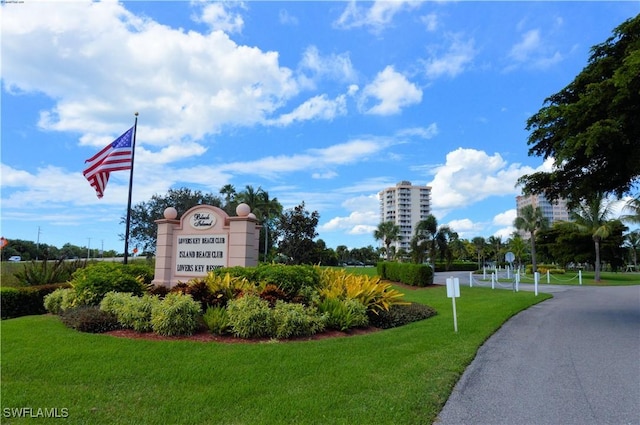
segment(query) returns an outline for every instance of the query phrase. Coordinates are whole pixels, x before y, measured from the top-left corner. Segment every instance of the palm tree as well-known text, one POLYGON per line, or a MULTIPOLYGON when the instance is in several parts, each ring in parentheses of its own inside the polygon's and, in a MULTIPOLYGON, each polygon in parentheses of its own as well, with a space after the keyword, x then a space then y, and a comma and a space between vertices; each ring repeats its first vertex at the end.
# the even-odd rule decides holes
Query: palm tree
POLYGON ((495 257, 495 263, 496 267, 497 267, 500 261, 500 256, 502 244, 502 240, 501 236, 490 236, 487 241, 488 245, 490 246, 492 251, 494 251, 495 257))
POLYGON ((475 237, 472 239, 472 243, 474 247, 477 254, 478 262, 478 268, 480 269, 482 268, 481 259, 481 255, 483 259, 484 257, 484 253, 486 245, 486 240, 482 237, 475 237))
POLYGON ((626 221, 631 223, 640 224, 640 194, 635 198, 633 198, 628 201, 622 211, 628 211, 630 214, 620 216, 621 221, 626 221))
POLYGON ((268 192, 261 189, 259 189, 257 204, 256 209, 261 216, 263 224, 263 228, 265 233, 264 244, 264 259, 266 262, 267 258, 268 248, 270 244, 268 242, 268 234, 272 219, 279 216, 282 213, 283 209, 277 198, 270 199, 268 192))
POLYGON ((514 254, 518 268, 519 269, 522 262, 523 257, 526 252, 526 245, 522 237, 518 233, 514 233, 513 237, 509 240, 508 245, 509 248, 514 254))
POLYGON ((259 220, 262 220, 262 211, 260 210, 261 204, 261 194, 263 191, 261 187, 256 190, 251 185, 247 185, 244 190, 236 195, 235 199, 237 203, 243 203, 247 204, 251 208, 251 212, 254 213, 259 220))
POLYGON ((535 208, 531 205, 527 205, 519 211, 519 214, 514 221, 514 227, 518 229, 529 233, 531 247, 532 269, 533 274, 537 272, 536 254, 535 243, 535 235, 538 230, 542 230, 548 228, 548 221, 543 215, 542 210, 538 207, 535 208))
POLYGON ((625 235, 625 246, 629 248, 632 255, 634 266, 634 270, 638 271, 637 260, 637 252, 640 247, 640 230, 635 230, 625 235))
POLYGON ((434 215, 429 214, 425 219, 418 222, 415 229, 415 234, 411 241, 412 255, 413 261, 416 263, 423 263, 427 254, 431 258, 432 262, 435 262, 436 245, 436 236, 438 229, 437 220, 434 215))
POLYGON ((590 233, 594 242, 595 254, 595 266, 594 281, 599 282, 601 269, 600 258, 600 242, 608 237, 612 230, 610 218, 612 203, 607 204, 603 193, 595 193, 592 197, 579 203, 577 209, 571 213, 571 217, 575 226, 581 231, 586 233, 590 233))
POLYGON ((386 248, 386 252, 387 262, 391 259, 390 245, 394 242, 398 240, 400 235, 400 227, 392 221, 386 221, 380 223, 377 228, 374 232, 374 238, 383 242, 386 248))
POLYGON ((459 235, 447 225, 442 225, 437 232, 435 238, 440 259, 440 261, 445 261, 445 270, 449 270, 450 267, 453 261, 454 251, 454 246, 459 239, 459 235))
POLYGON ((219 193, 225 196, 225 205, 224 209, 228 214, 232 214, 232 203, 236 194, 236 191, 234 186, 230 184, 226 184, 220 189, 219 193))

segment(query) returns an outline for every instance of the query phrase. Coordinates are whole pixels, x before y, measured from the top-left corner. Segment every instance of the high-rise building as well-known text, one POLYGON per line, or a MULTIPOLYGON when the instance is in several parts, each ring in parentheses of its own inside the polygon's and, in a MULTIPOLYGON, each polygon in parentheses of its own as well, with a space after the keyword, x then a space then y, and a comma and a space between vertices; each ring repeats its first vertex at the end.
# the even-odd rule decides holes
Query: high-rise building
POLYGON ((522 208, 528 205, 532 205, 534 209, 539 207, 542 212, 543 217, 547 219, 549 225, 559 221, 570 221, 569 210, 565 199, 561 199, 551 202, 547 200, 545 196, 540 194, 538 195, 516 196, 517 213, 519 217, 522 208))
POLYGON ((400 231, 399 240, 392 244, 397 250, 400 249, 410 250, 410 243, 414 234, 414 230, 418 222, 425 219, 431 212, 431 186, 413 186, 410 181, 401 181, 394 187, 390 187, 379 192, 381 218, 381 222, 391 221, 400 227, 400 231))

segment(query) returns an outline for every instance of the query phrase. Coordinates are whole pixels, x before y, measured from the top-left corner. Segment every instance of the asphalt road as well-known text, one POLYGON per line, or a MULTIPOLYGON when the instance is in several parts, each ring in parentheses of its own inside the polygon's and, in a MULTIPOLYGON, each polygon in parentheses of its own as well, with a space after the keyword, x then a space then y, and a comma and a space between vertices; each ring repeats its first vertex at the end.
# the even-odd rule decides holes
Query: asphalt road
MULTIPOLYGON (((512 318, 480 348, 475 359, 465 371, 435 423, 439 425, 495 425, 499 424, 518 425, 556 424, 560 425, 617 424, 640 424, 640 286, 612 287, 574 287, 545 285, 539 287, 539 292, 553 292, 554 298, 534 306, 512 318)), ((532 285, 522 285, 520 290, 531 290, 532 285)), ((461 277, 460 284, 469 283, 461 277)))

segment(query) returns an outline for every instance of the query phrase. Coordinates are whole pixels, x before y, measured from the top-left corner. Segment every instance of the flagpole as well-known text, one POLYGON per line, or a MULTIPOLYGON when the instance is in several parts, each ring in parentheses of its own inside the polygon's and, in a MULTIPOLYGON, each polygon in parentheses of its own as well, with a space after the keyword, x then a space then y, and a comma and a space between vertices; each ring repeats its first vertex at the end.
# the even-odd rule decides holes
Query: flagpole
POLYGON ((137 131, 138 112, 135 112, 135 118, 133 138, 132 147, 131 166, 129 183, 128 200, 126 220, 125 240, 124 255, 123 263, 128 265, 128 255, 129 243, 130 225, 131 211, 132 195, 133 177, 134 167, 135 147, 137 131))

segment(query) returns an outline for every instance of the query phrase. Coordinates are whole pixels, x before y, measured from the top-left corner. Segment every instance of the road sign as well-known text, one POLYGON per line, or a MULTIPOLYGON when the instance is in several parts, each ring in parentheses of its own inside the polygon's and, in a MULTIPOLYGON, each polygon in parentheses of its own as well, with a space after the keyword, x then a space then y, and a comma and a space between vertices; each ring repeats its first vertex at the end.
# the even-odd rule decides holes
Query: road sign
POLYGON ((515 259, 515 257, 514 253, 509 251, 505 255, 505 260, 509 263, 513 263, 515 259))

